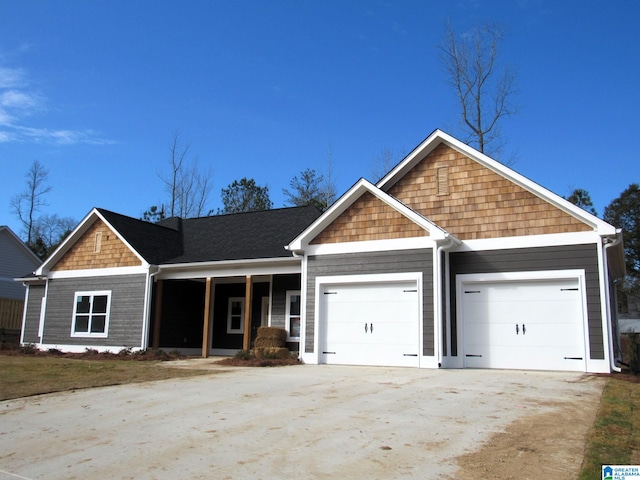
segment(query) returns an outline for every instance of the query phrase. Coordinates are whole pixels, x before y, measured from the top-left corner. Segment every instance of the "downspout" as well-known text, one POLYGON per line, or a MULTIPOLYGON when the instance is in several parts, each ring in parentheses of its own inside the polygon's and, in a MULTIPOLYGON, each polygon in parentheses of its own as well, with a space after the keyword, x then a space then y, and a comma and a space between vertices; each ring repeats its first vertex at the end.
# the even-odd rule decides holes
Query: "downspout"
MULTIPOLYGON (((611 302, 607 301, 607 313, 609 320, 607 323, 609 342, 609 350, 610 366, 613 371, 619 373, 623 370, 615 364, 613 341, 612 322, 613 321, 611 309, 611 302)), ((619 230, 614 241, 604 245, 604 267, 607 285, 608 290, 610 285, 609 279, 608 256, 608 251, 610 248, 618 246, 622 241, 622 236, 619 230)), ((619 335, 618 317, 615 314, 616 328, 616 335, 619 335)))
POLYGON ((142 350, 148 350, 148 337, 150 321, 152 296, 154 277, 161 273, 161 268, 155 265, 156 271, 152 272, 154 266, 150 264, 146 289, 145 310, 143 316, 143 328, 141 346, 142 350))
POLYGON ((444 243, 440 244, 436 250, 435 257, 435 267, 436 277, 434 283, 435 287, 434 292, 434 305, 435 315, 437 323, 436 328, 436 332, 440 348, 438 348, 438 368, 442 367, 442 361, 443 357, 442 353, 443 349, 443 339, 441 338, 442 332, 442 325, 444 321, 444 310, 443 299, 444 285, 442 285, 443 278, 442 271, 443 266, 442 257, 442 253, 455 245, 459 245, 461 242, 454 237, 446 234, 444 243))

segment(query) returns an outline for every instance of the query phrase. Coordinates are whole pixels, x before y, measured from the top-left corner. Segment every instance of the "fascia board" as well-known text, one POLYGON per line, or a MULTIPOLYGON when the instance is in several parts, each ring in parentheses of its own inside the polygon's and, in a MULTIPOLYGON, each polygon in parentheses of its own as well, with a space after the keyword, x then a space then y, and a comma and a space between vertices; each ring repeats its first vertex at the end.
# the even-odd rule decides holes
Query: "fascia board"
POLYGON ((471 158, 492 171, 516 184, 547 202, 590 226, 602 236, 616 235, 616 229, 611 225, 570 202, 517 172, 440 130, 436 130, 417 147, 387 175, 376 185, 385 191, 394 184, 420 160, 430 153, 438 144, 443 143, 471 158))
POLYGON ((305 244, 307 244, 309 239, 316 236, 329 225, 350 206, 366 192, 369 192, 388 205, 417 224, 429 231, 434 239, 438 239, 445 238, 446 232, 432 222, 417 213, 402 203, 385 193, 363 178, 355 184, 321 216, 286 247, 288 250, 295 251, 303 250, 305 244))

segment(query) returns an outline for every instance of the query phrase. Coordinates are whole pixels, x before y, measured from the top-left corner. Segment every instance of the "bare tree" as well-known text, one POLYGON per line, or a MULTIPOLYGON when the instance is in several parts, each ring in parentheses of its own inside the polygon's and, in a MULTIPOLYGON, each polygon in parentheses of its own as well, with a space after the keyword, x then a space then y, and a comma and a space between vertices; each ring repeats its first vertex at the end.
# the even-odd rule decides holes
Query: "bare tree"
POLYGON ((475 28, 464 36, 457 36, 449 22, 440 46, 442 65, 460 104, 463 129, 468 134, 467 143, 475 144, 481 152, 494 155, 500 153, 502 147, 499 121, 505 117, 517 113, 517 106, 511 100, 516 91, 517 74, 508 67, 500 69, 497 63, 500 43, 504 34, 502 29, 495 24, 487 24, 475 28))
POLYGON ((158 174, 163 182, 168 196, 168 211, 166 212, 169 217, 178 216, 184 218, 188 218, 202 216, 205 212, 212 185, 213 172, 210 168, 203 170, 199 168, 197 159, 191 160, 188 155, 191 146, 189 142, 182 142, 179 134, 176 130, 169 146, 169 172, 165 174, 158 174))
POLYGON ((330 144, 327 151, 327 157, 324 175, 322 175, 323 179, 320 186, 320 194, 319 198, 321 204, 320 208, 324 211, 330 207, 336 199, 337 195, 336 178, 334 171, 333 150, 330 144))
POLYGON ((36 213, 40 211, 41 207, 48 205, 45 200, 45 195, 51 191, 51 187, 46 184, 48 177, 48 172, 44 166, 37 160, 35 160, 26 174, 26 186, 23 192, 12 197, 10 201, 10 205, 12 213, 16 214, 22 225, 27 245, 31 246, 35 239, 34 230, 36 219, 36 213))
POLYGON ((390 147, 383 147, 378 155, 374 156, 370 168, 370 175, 372 183, 376 183, 382 179, 386 174, 390 172, 397 162, 396 158, 398 157, 390 147))

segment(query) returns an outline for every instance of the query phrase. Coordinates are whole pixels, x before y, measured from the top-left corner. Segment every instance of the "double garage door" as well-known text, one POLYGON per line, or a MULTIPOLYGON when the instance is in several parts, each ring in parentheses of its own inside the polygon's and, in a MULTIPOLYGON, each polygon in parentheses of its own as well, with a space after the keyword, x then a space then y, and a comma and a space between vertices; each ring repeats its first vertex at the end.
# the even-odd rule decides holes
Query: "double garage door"
MULTIPOLYGON (((491 276, 461 275, 457 285, 458 352, 462 357, 462 366, 475 368, 562 370, 586 371, 586 346, 583 282, 580 277, 495 279, 491 276)), ((320 305, 319 362, 331 364, 396 366, 420 366, 422 324, 420 320, 422 295, 417 280, 411 280, 346 283, 330 282, 321 285, 318 291, 320 305)))
POLYGON ((416 279, 408 281, 324 284, 320 289, 321 315, 322 319, 320 345, 320 363, 356 365, 419 366, 420 296, 416 279))
POLYGON ((585 358, 585 340, 582 287, 579 278, 468 282, 460 283, 457 294, 461 299, 462 312, 458 315, 463 327, 464 345, 464 363, 465 367, 486 368, 561 370, 584 371, 586 367, 585 358))

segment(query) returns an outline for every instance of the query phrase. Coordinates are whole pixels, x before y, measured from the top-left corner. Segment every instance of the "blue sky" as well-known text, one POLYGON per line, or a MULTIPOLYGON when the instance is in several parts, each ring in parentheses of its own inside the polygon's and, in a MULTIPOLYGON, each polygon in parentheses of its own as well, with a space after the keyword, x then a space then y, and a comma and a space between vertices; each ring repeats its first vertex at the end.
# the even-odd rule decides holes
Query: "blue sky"
POLYGON ((48 205, 41 212, 80 220, 95 206, 136 217, 165 198, 159 173, 167 168, 169 144, 175 131, 191 143, 191 152, 202 167, 212 168, 214 185, 208 208, 221 208, 220 190, 245 175, 268 187, 275 207, 284 206, 283 192, 293 176, 308 168, 324 171, 330 150, 339 194, 370 173, 383 149, 391 149, 400 159, 438 127, 457 136, 458 106, 438 61, 438 46, 447 20, 461 33, 486 22, 497 22, 507 30, 500 59, 518 72, 518 114, 505 120, 502 127, 506 150, 516 154, 515 170, 562 196, 577 188, 588 189, 599 213, 632 182, 639 182, 640 131, 640 2, 629 0, 606 1, 536 0, 502 1, 469 0, 195 1, 3 1, 0 5, 0 221, 18 232, 21 227, 9 207, 10 198, 24 189, 26 170, 37 159, 49 170, 48 205))

